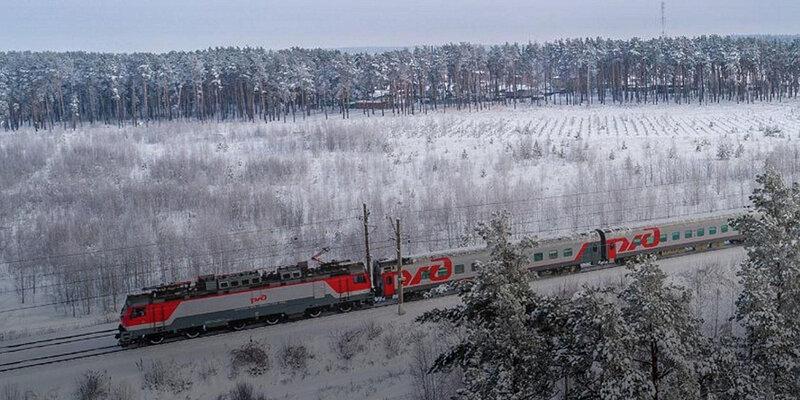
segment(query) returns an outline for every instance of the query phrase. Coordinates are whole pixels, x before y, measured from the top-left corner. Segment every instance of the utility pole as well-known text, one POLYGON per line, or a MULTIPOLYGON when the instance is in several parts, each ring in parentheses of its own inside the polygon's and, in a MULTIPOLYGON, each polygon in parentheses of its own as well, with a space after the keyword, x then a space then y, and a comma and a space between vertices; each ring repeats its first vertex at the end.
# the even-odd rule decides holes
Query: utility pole
POLYGON ((396 279, 398 290, 398 315, 403 315, 405 312, 403 308, 403 275, 401 251, 401 242, 400 219, 396 217, 395 225, 396 245, 397 267, 397 281, 396 279))
POLYGON ((661 0, 661 37, 665 37, 666 35, 666 24, 665 5, 665 1, 661 0))
POLYGON ((364 203, 362 203, 363 207, 363 218, 364 230, 365 250, 366 254, 365 258, 367 270, 371 289, 373 286, 373 281, 372 264, 370 251, 369 240, 369 234, 368 219, 369 213, 367 209, 367 205, 364 203))

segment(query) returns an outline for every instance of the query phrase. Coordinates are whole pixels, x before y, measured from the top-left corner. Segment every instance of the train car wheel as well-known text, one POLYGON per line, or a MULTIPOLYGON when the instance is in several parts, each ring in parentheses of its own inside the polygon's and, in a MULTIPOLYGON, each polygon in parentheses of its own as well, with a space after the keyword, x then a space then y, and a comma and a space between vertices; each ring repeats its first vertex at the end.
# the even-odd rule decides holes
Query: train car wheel
POLYGON ((191 329, 184 332, 185 337, 190 338, 188 339, 193 339, 201 335, 201 330, 199 329, 191 329))
POLYGON ((307 311, 307 315, 312 318, 316 318, 320 316, 322 313, 322 309, 316 308, 318 309, 311 309, 307 311))
POLYGON ((245 328, 247 324, 246 325, 246 321, 235 321, 230 323, 230 326, 233 330, 238 331, 239 331, 245 328))
POLYGON ((274 325, 280 322, 281 318, 281 315, 273 315, 265 317, 265 322, 269 325, 274 325))
POLYGON ((350 303, 341 303, 338 307, 339 311, 343 313, 345 313, 350 312, 353 308, 352 304, 350 303))
POLYGON ((152 335, 154 336, 150 336, 146 339, 149 344, 156 345, 162 343, 164 340, 164 335, 152 335))

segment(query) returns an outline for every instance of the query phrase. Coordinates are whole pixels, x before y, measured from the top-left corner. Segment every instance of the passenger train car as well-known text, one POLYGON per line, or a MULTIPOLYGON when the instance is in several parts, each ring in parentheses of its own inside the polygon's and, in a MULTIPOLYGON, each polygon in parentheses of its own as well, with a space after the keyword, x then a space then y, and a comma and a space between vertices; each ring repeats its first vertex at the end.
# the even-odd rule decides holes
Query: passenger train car
MULTIPOLYGON (((274 324, 291 316, 302 315, 313 318, 328 310, 349 311, 355 307, 371 303, 377 298, 390 298, 396 295, 400 280, 406 293, 412 296, 440 285, 472 278, 478 274, 477 263, 489 261, 489 252, 485 249, 462 249, 403 259, 402 280, 397 279, 396 260, 375 261, 371 276, 364 264, 359 262, 331 262, 312 269, 304 263, 271 271, 251 271, 235 274, 202 276, 193 281, 176 283, 147 289, 142 293, 128 296, 122 311, 118 337, 121 345, 146 342, 156 344, 171 336, 184 335, 191 338, 216 327, 225 327, 237 330, 257 321, 274 324)), ((593 232, 542 240, 527 253, 530 270, 538 274, 567 272, 622 264, 626 260, 641 254, 669 255, 689 251, 699 251, 741 241, 741 235, 729 225, 730 219, 739 215, 720 215, 630 228, 600 229, 593 232)))

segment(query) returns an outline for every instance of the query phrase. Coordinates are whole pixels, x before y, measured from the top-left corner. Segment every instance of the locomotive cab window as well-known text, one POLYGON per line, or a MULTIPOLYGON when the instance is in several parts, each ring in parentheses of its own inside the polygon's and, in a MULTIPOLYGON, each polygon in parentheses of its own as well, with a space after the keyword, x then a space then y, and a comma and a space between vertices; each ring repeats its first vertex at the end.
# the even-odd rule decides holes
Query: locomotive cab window
POLYGON ((656 237, 653 235, 649 235, 647 239, 647 244, 649 245, 653 245, 656 241, 656 237))
POLYGON ((131 313, 131 318, 137 318, 145 316, 145 308, 143 307, 136 307, 138 308, 134 308, 131 313))
POLYGON ((533 258, 534 262, 542 261, 543 259, 543 253, 535 253, 533 258))
POLYGON ((715 235, 717 232, 717 228, 713 226, 708 228, 708 234, 711 235, 715 235))
POLYGON ((425 280, 429 280, 430 278, 430 272, 428 271, 423 271, 421 275, 421 278, 425 280))
POLYGON ((364 276, 362 275, 358 275, 354 276, 354 283, 362 283, 366 282, 366 280, 364 276))
POLYGON ((460 274, 464 273, 465 268, 463 264, 456 264, 455 267, 455 272, 456 274, 460 274))

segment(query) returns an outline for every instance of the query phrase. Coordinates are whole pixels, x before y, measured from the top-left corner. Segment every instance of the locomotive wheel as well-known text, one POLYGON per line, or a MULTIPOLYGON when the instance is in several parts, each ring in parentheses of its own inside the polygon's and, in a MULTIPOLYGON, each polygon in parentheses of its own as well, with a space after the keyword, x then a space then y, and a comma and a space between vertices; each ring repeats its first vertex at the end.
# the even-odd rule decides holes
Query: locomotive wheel
POLYGON ((162 343, 164 340, 164 336, 162 335, 152 335, 154 336, 150 336, 146 339, 149 344, 156 345, 162 343))
POLYGON ((349 312, 353 309, 353 305, 350 303, 342 303, 338 306, 338 310, 343 313, 345 313, 349 312))
POLYGON ((279 323, 281 319, 282 316, 280 315, 271 315, 266 317, 265 318, 265 322, 269 325, 274 325, 279 323))
POLYGON ((316 318, 320 316, 322 313, 322 309, 318 308, 314 309, 311 309, 307 311, 307 315, 312 318, 316 318))
POLYGON ((239 331, 245 328, 247 324, 246 321, 242 320, 240 321, 235 321, 230 323, 230 327, 235 331, 239 331))
POLYGON ((191 329, 184 332, 185 337, 190 338, 188 339, 193 339, 201 335, 201 330, 199 329, 191 329))

